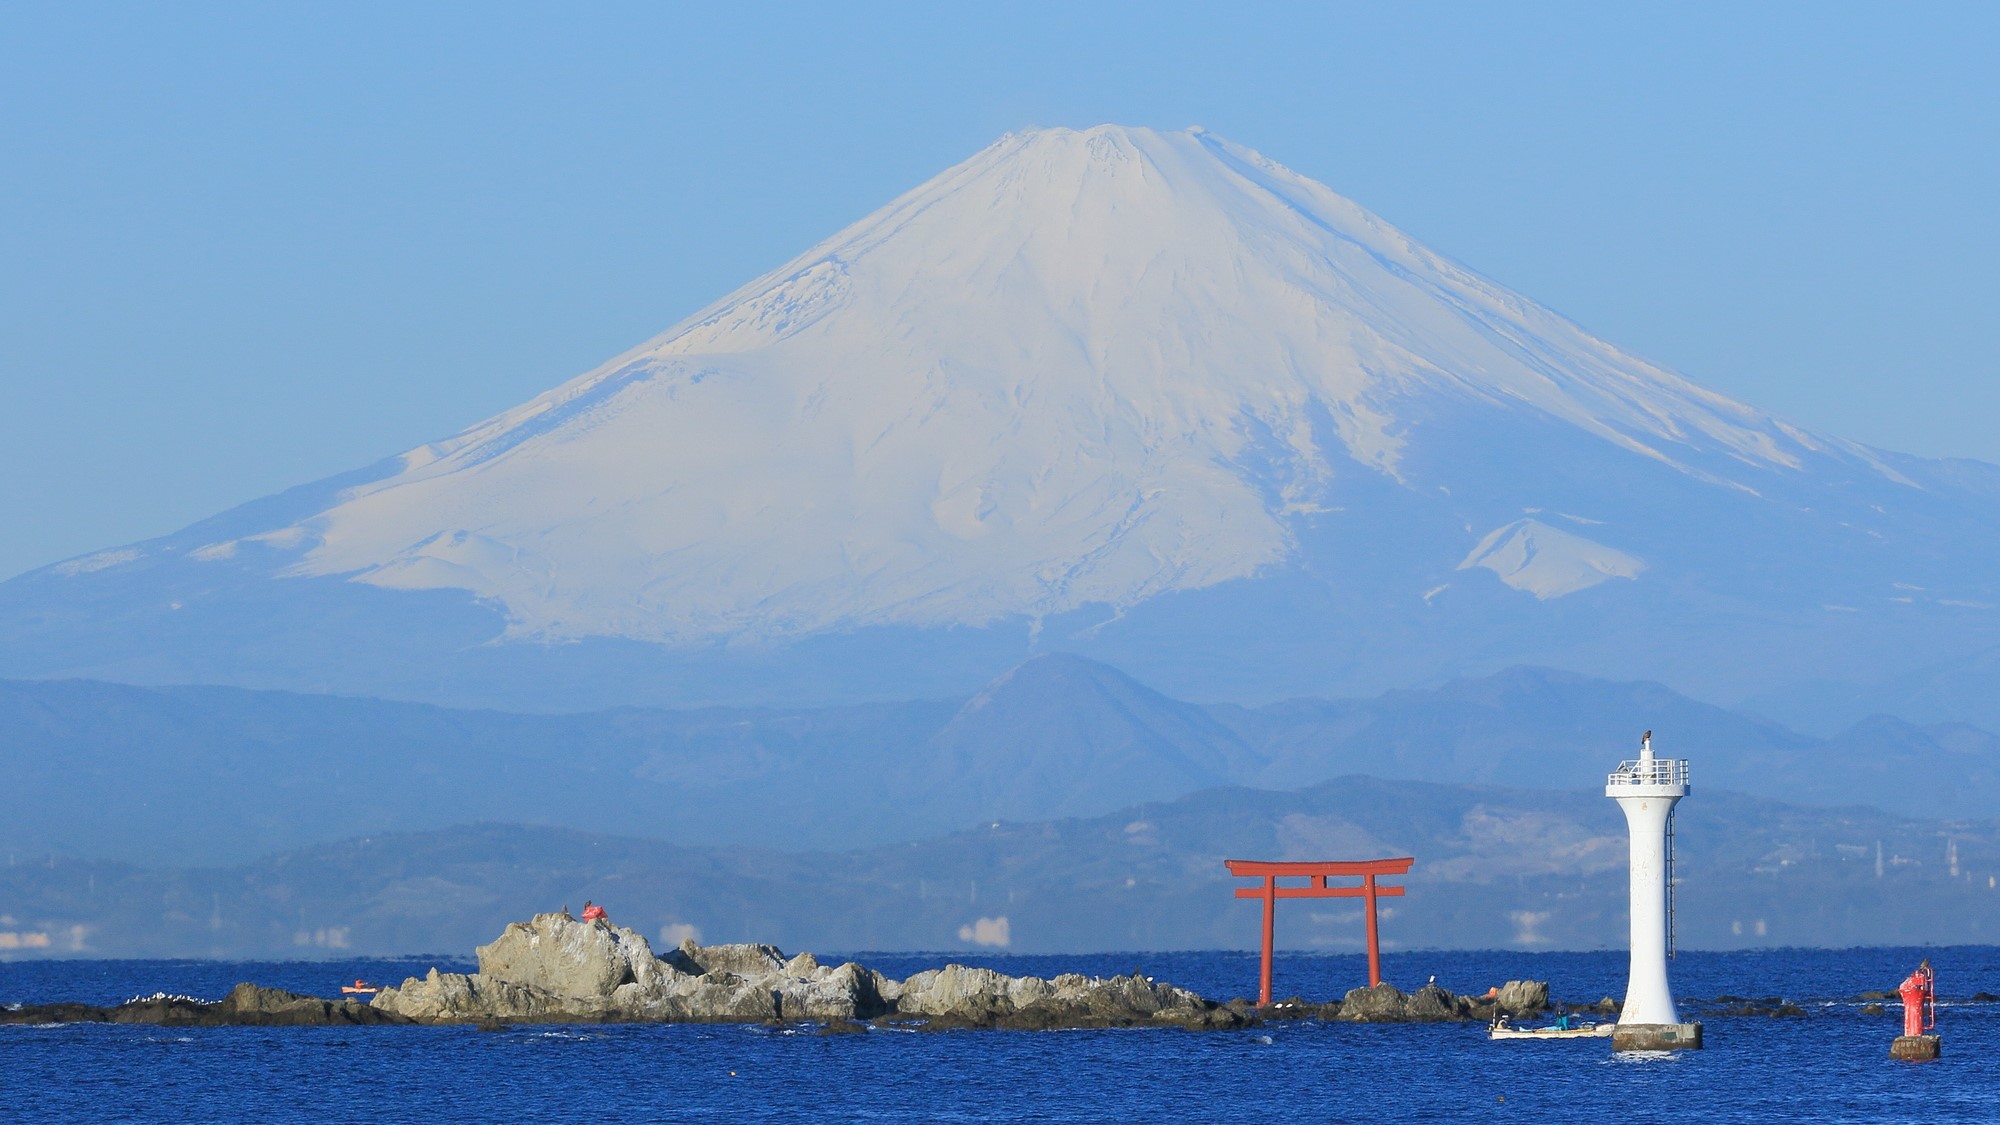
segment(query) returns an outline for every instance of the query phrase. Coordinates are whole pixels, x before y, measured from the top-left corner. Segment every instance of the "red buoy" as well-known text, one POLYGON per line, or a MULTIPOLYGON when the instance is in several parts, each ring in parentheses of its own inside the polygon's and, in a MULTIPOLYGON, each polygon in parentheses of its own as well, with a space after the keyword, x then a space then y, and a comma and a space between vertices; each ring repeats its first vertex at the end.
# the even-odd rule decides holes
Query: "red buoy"
POLYGON ((1936 1027, 1935 987, 1933 971, 1926 958, 1915 971, 1900 984, 1899 988, 1904 1008, 1904 1036, 1918 1036, 1936 1027))

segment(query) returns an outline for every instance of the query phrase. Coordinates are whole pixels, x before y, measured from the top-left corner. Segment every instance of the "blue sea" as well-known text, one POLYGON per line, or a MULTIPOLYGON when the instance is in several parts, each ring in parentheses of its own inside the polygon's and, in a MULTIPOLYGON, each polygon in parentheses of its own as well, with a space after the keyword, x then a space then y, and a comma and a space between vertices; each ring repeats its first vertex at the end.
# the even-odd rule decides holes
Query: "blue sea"
MULTIPOLYGON (((821 1036, 804 1026, 521 1026, 493 1033, 462 1027, 176 1029, 102 1025, 0 1026, 0 1121, 818 1121, 1387 1121, 1512 1120, 1538 1122, 2000 1122, 2000 1003, 1963 1000, 1977 992, 2000 993, 2000 947, 1683 953, 1671 968, 1677 996, 1781 998, 1807 1009, 1804 1018, 1706 1016, 1707 1050, 1672 1055, 1614 1056, 1604 1040, 1488 1042, 1480 1026, 1274 1023, 1243 1031, 906 1032, 821 1036), (1892 987, 1926 955, 1938 969, 1944 1058, 1932 1063, 1895 1063, 1886 1056, 1901 1016, 1859 1014, 1854 995, 1892 987)), ((239 980, 327 996, 357 976, 389 984, 431 968, 470 970, 462 959, 418 958, 343 962, 39 961, 0 963, 0 1005, 65 1000, 110 1003, 160 991, 217 999, 239 980)), ((1409 991, 1431 979, 1463 994, 1513 979, 1547 979, 1557 1000, 1585 1002, 1623 994, 1623 953, 1411 952, 1385 955, 1385 977, 1409 991)), ((1223 952, 1057 956, 868 953, 855 958, 895 977, 953 960, 1019 973, 1125 973, 1135 968, 1221 999, 1255 991, 1256 955, 1223 952)), ((1360 956, 1293 954, 1278 958, 1276 993, 1332 999, 1366 978, 1360 956)))

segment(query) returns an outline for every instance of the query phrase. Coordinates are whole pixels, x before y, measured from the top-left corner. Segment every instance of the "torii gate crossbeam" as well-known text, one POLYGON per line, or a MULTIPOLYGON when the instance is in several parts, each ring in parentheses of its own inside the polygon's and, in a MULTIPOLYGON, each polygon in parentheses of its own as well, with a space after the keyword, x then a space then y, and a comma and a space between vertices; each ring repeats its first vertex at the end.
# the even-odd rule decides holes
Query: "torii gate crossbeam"
POLYGON ((1262 948, 1260 971, 1260 1007, 1271 1003, 1276 900, 1283 898, 1322 898, 1363 897, 1370 987, 1381 982, 1379 943, 1376 903, 1377 897, 1401 897, 1406 891, 1402 886, 1378 886, 1377 876, 1406 874, 1415 862, 1413 857, 1359 861, 1289 862, 1225 860, 1232 876, 1262 878, 1262 887, 1237 887, 1234 897, 1263 899, 1262 948), (1360 877, 1364 881, 1358 886, 1328 886, 1328 877, 1360 877), (1306 886, 1278 886, 1278 878, 1309 878, 1306 886))

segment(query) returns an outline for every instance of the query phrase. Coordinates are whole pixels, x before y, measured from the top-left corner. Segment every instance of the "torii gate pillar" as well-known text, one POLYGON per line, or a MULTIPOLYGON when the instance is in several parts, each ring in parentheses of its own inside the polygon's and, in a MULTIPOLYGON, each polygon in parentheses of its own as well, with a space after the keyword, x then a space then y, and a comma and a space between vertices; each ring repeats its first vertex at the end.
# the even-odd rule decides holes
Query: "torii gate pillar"
POLYGON ((1406 874, 1415 862, 1413 857, 1361 861, 1285 862, 1225 860, 1232 876, 1262 878, 1262 887, 1237 887, 1234 897, 1263 899, 1262 942, 1260 973, 1260 1007, 1271 1004, 1276 900, 1283 898, 1319 898, 1358 897, 1363 898, 1370 987, 1381 983, 1379 940, 1376 898, 1404 896, 1403 886, 1379 886, 1377 876, 1406 874), (1359 876, 1363 881, 1360 886, 1328 886, 1328 877, 1359 876), (1306 877, 1310 880, 1306 886, 1278 886, 1278 878, 1306 877))

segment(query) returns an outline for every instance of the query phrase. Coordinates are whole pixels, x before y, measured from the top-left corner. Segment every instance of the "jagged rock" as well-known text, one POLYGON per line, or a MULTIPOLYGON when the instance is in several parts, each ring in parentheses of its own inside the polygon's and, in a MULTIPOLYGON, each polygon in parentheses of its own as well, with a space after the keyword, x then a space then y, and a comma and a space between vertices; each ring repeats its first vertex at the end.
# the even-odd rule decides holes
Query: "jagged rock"
POLYGON ((1140 1013, 1154 1018, 1187 1019, 1197 1014, 1218 1010, 1218 1006, 1193 993, 1170 984, 1155 982, 1136 971, 1126 976, 1098 979, 1069 974, 1054 979, 1057 1003, 1079 1004, 1096 1015, 1108 1018, 1126 1013, 1140 1013))
POLYGON ((952 964, 942 969, 921 972, 904 980, 896 1010, 904 1014, 966 1018, 1010 1013, 1051 995, 1054 990, 1049 982, 1036 977, 1011 978, 992 970, 952 964))
MULTIPOLYGON (((1479 997, 1459 996, 1432 981, 1408 996, 1388 982, 1369 988, 1356 988, 1347 993, 1342 1001, 1324 1005, 1321 1018, 1354 1022, 1443 1022, 1473 1019, 1488 1020, 1501 1013, 1518 1014, 1509 1004, 1534 1002, 1536 995, 1534 989, 1521 986, 1521 982, 1508 982, 1513 992, 1496 988, 1479 997)), ((1546 1004, 1546 985, 1541 985, 1540 998, 1546 1004)))
POLYGON ((696 1022, 750 1022, 781 1019, 870 1019, 890 1011, 900 989, 876 973, 852 963, 827 968, 808 953, 787 959, 776 947, 752 944, 705 946, 688 941, 666 958, 656 957, 642 934, 601 922, 582 923, 564 914, 543 914, 529 922, 510 925, 499 940, 479 949, 480 972, 472 974, 433 973, 377 995, 376 1007, 411 1018, 438 1022, 496 1019, 530 1022, 597 1020, 696 1022))
POLYGON ((1427 1022, 1439 1022, 1463 1019, 1469 1014, 1472 1005, 1432 982, 1408 997, 1404 1007, 1404 1017, 1412 1021, 1427 1022))
POLYGON ((758 1022, 780 1018, 780 1003, 769 979, 752 981, 728 972, 719 971, 693 976, 675 971, 656 984, 645 986, 634 984, 621 987, 612 997, 610 1006, 620 1019, 663 1022, 758 1022))
MULTIPOLYGON (((829 970, 815 962, 808 977, 789 977, 777 987, 779 1013, 782 1018, 816 1020, 868 1020, 884 1014, 892 1007, 881 995, 880 976, 851 961, 829 970)), ((808 954, 803 954, 786 964, 789 970, 808 954)))
POLYGON ((399 987, 382 988, 373 1001, 373 1008, 424 1022, 474 1022, 491 1019, 533 1022, 572 1019, 603 1019, 609 1006, 600 1000, 561 995, 550 991, 481 974, 441 973, 433 967, 424 978, 409 978, 399 987))
POLYGON ((701 946, 688 939, 681 946, 679 951, 703 973, 721 971, 752 979, 778 975, 786 971, 787 959, 777 947, 764 944, 732 944, 701 946))
POLYGON ((1242 1026, 1249 1017, 1171 985, 1152 981, 1139 973, 1103 979, 1068 973, 1049 980, 1033 977, 1011 978, 993 971, 954 965, 922 972, 904 981, 896 1006, 897 1017, 925 1016, 930 1027, 992 1027, 1025 1029, 1163 1024, 1200 1028, 1242 1026))
POLYGON ((546 913, 527 923, 511 923, 497 940, 477 949, 479 975, 568 997, 595 998, 610 996, 620 985, 631 983, 649 984, 661 975, 661 963, 644 937, 635 931, 600 921, 582 922, 561 913, 546 913))
POLYGON ((1509 981, 1500 988, 1496 1003, 1496 1008, 1516 1016, 1536 1013, 1548 1008, 1549 990, 1546 981, 1509 981))
POLYGON ((1350 990, 1341 1001, 1340 1019, 1355 1022, 1396 1022, 1407 1018, 1408 997, 1392 984, 1385 981, 1370 987, 1361 987, 1350 990))
POLYGON ((374 1006, 415 1019, 440 1022, 494 1019, 528 1022, 595 1021, 750 1022, 780 1018, 782 989, 797 992, 800 1008, 850 1017, 857 1011, 873 1015, 879 1002, 873 980, 811 967, 822 980, 790 980, 783 975, 788 963, 775 947, 751 945, 701 947, 689 941, 665 958, 657 957, 642 934, 601 921, 581 922, 560 912, 509 925, 498 940, 478 950, 480 971, 473 974, 431 974, 378 994, 374 1006))

